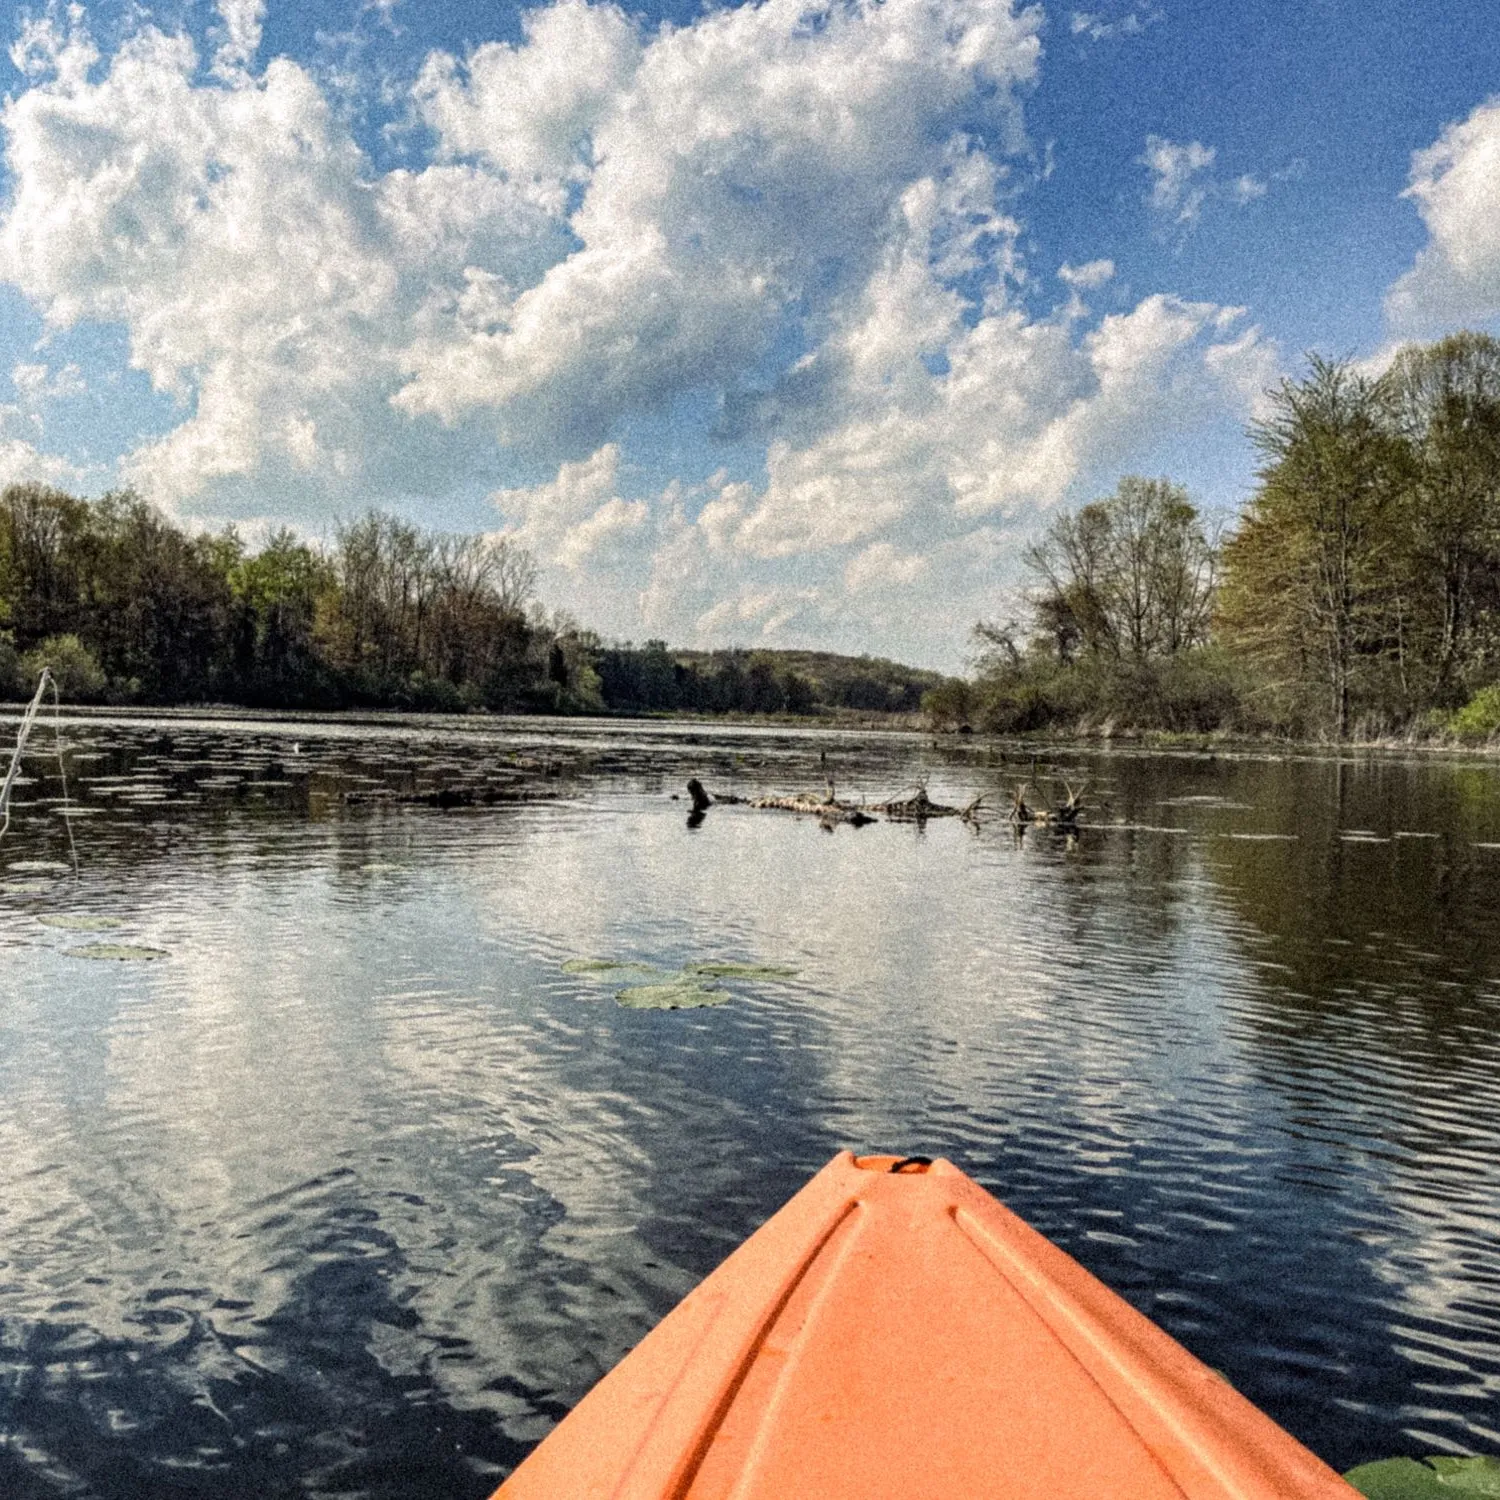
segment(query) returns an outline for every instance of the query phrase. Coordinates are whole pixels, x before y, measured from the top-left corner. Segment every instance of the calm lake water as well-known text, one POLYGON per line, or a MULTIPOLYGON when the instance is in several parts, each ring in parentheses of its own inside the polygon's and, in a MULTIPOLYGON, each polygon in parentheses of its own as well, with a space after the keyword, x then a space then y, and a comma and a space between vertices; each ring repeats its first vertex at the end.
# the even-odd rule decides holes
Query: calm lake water
POLYGON ((1093 824, 1075 838, 949 821, 827 830, 790 814, 718 806, 693 830, 677 793, 689 774, 738 793, 818 787, 826 749, 842 794, 1005 800, 1030 763, 985 745, 669 726, 413 721, 397 724, 67 722, 68 818, 47 727, 38 729, 0 857, 0 1496, 482 1498, 623 1352, 841 1146, 949 1155, 1338 1467, 1400 1453, 1500 1451, 1500 767, 1435 761, 1078 753, 1036 767, 1049 791, 1087 779, 1093 824), (613 994, 634 976, 566 971, 576 958, 631 960, 664 971, 715 959, 796 971, 721 980, 725 1003, 697 1010, 629 1010, 613 994), (444 811, 383 795, 499 785, 518 755, 553 764, 527 776, 550 800, 444 811))

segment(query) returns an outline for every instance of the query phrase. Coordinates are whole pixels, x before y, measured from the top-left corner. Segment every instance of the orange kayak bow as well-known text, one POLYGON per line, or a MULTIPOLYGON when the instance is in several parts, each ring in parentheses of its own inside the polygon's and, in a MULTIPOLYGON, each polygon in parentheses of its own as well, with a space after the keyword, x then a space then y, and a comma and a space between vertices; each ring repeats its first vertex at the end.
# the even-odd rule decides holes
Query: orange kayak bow
POLYGON ((1349 1500, 1355 1493, 1340 1477, 1167 1335, 947 1161, 843 1154, 833 1160, 678 1306, 598 1385, 497 1491, 494 1500, 967 1500, 1349 1500))

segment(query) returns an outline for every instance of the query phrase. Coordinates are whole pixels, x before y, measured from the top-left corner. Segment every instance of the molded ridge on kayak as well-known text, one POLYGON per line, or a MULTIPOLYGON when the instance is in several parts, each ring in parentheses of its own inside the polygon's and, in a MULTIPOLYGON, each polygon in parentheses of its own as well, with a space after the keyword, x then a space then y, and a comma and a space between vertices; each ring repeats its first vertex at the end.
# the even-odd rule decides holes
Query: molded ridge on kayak
POLYGON ((496 1492, 495 1500, 1083 1500, 1347 1500, 1355 1493, 1342 1479, 1193 1356, 947 1161, 905 1163, 841 1152, 659 1324, 577 1407, 496 1492))

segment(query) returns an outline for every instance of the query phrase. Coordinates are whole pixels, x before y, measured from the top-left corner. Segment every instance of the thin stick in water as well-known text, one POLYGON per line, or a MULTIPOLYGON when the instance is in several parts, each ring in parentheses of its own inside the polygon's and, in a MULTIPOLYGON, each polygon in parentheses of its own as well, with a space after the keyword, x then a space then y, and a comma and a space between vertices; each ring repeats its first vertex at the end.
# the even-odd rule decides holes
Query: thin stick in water
POLYGON ((56 682, 48 667, 44 666, 34 695, 20 721, 16 743, 4 781, 0 786, 0 839, 9 831, 13 789, 29 739, 42 705, 47 688, 51 688, 54 707, 54 729, 62 791, 63 813, 75 877, 81 873, 72 827, 60 716, 60 697, 56 682))

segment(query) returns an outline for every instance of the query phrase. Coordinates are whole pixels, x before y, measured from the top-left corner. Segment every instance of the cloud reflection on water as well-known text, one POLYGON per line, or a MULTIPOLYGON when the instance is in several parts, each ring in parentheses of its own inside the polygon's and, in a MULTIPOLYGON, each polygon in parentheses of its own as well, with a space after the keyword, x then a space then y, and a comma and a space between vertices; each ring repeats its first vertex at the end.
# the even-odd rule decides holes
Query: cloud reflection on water
MULTIPOLYGON (((1102 817, 1149 824, 1167 796, 1185 835, 1097 829, 1077 841, 948 823, 823 832, 795 817, 721 806, 693 833, 666 794, 687 764, 743 753, 736 785, 813 782, 818 741, 738 735, 719 747, 655 728, 629 734, 628 770, 570 784, 561 802, 476 814, 344 809, 334 800, 349 756, 370 776, 426 774, 418 739, 350 736, 312 748, 328 793, 315 820, 295 789, 241 796, 225 786, 165 826, 120 809, 92 820, 76 905, 115 913, 171 950, 156 966, 74 964, 61 933, 8 954, 9 992, 0 1011, 0 1362, 22 1382, 0 1424, 83 1474, 113 1464, 201 1466, 205 1496, 274 1475, 327 1493, 363 1464, 387 1466, 373 1493, 400 1493, 397 1437, 441 1483, 476 1494, 667 1307, 842 1143, 944 1152, 960 1160, 1337 1462, 1400 1449, 1409 1429, 1450 1447, 1484 1441, 1500 1340, 1485 1298, 1500 1279, 1495 1243, 1495 954, 1475 933, 1496 897, 1500 871, 1454 861, 1499 813, 1471 782, 1424 766, 1326 783, 1319 767, 1111 756, 1091 768, 1102 817), (632 958, 664 966, 721 958, 796 968, 795 978, 728 981, 730 1002, 710 1012, 626 1012, 606 982, 561 970, 573 956, 632 958), (1382 806, 1444 838, 1340 851, 1337 828, 1375 826, 1382 806), (86 1371, 108 1381, 125 1427, 79 1397, 86 1371), (1223 833, 1281 830, 1299 815, 1297 841, 1241 841, 1223 833), (130 1379, 129 1352, 149 1354, 149 1378, 130 1379)), ((850 757, 840 786, 881 796, 925 770, 936 794, 1003 793, 1015 772, 982 756, 944 762, 909 740, 850 757)), ((24 922, 52 897, 9 896, 4 921, 24 922)), ((569 729, 596 756, 628 753, 569 729)))

